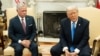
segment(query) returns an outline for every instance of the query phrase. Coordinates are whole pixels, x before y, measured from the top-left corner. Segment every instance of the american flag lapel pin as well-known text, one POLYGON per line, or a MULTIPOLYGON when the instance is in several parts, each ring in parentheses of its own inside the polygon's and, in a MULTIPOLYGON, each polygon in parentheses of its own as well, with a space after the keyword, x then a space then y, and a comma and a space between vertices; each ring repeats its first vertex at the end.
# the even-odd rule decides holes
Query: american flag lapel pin
POLYGON ((79 26, 81 25, 80 23, 79 26))

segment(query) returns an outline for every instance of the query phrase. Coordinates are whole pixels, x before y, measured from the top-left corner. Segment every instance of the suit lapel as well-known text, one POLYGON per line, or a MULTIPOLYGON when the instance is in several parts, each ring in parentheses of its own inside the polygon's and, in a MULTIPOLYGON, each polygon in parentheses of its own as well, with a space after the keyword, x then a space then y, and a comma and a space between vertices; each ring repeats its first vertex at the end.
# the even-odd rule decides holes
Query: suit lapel
POLYGON ((71 33, 71 21, 68 19, 66 23, 66 26, 67 30, 66 31, 68 32, 69 38, 68 38, 70 42, 72 42, 71 33))
POLYGON ((77 39, 76 35, 78 35, 77 32, 80 31, 81 23, 81 19, 79 18, 76 26, 75 35, 74 36, 74 40, 78 40, 77 39))
POLYGON ((26 15, 25 19, 26 21, 26 34, 27 32, 29 23, 29 19, 26 15))
POLYGON ((23 31, 21 32, 24 32, 23 28, 18 16, 16 18, 17 21, 16 22, 21 30, 23 31))

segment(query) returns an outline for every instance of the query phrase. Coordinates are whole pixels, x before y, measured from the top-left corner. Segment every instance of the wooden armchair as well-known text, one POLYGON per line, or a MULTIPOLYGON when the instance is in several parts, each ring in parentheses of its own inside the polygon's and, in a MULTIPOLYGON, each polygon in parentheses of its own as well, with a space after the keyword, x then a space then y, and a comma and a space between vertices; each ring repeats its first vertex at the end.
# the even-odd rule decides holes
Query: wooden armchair
POLYGON ((95 38, 93 42, 92 55, 96 56, 100 56, 100 36, 99 36, 95 38), (99 47, 96 47, 97 46, 99 47), (96 51, 95 52, 95 50, 96 50, 96 51))
MULTIPOLYGON (((6 12, 7 20, 7 29, 9 26, 9 20, 13 17, 17 15, 16 8, 7 8, 6 12)), ((13 48, 10 46, 9 45, 11 42, 11 41, 8 37, 8 42, 9 42, 7 47, 4 49, 4 56, 10 56, 8 55, 14 56, 14 48, 13 48)), ((35 11, 31 8, 27 8, 27 14, 35 17, 35 13, 35 11)), ((23 56, 31 56, 31 52, 26 48, 24 48, 23 52, 23 56)), ((8 29, 2 32, 5 33, 2 35, 7 36, 8 36, 8 29)), ((35 18, 35 22, 36 22, 36 18, 35 18)))
POLYGON ((92 49, 92 56, 97 56, 98 54, 99 51, 100 53, 100 25, 99 27, 100 21, 100 15, 99 17, 100 13, 100 9, 99 9, 92 7, 87 7, 85 8, 80 8, 79 10, 79 14, 80 16, 85 18, 89 20, 90 22, 90 27, 89 25, 90 31, 90 38, 89 42, 90 46, 92 49))
POLYGON ((5 46, 4 45, 4 40, 3 35, 4 23, 0 23, 0 47, 2 47, 2 51, 3 50, 5 46))

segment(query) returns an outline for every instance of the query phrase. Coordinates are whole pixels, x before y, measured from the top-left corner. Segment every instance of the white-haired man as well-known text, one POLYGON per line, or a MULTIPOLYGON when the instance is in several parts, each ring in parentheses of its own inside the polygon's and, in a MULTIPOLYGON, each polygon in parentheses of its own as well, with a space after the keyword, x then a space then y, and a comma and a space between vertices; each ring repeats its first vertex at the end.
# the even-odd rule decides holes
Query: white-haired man
POLYGON ((66 56, 90 56, 91 54, 91 50, 89 46, 88 39, 89 41, 89 21, 83 18, 78 16, 78 8, 75 6, 70 6, 67 8, 67 12, 66 10, 67 17, 61 20, 61 25, 60 38, 60 42, 56 45, 51 48, 51 55, 54 56, 60 56, 63 52, 65 55, 66 56))
MULTIPOLYGON (((15 56, 22 56, 22 52, 25 47, 29 49, 31 51, 32 55, 33 56, 38 56, 38 48, 35 42, 34 43, 34 39, 36 36, 36 28, 35 24, 34 19, 32 16, 26 15, 27 13, 27 5, 26 7, 25 3, 18 3, 17 6, 17 11, 18 15, 17 15, 10 20, 9 29, 8 31, 10 39, 12 40, 11 46, 14 48, 15 52, 15 56)), ((12 11, 11 13, 13 13, 12 11)))

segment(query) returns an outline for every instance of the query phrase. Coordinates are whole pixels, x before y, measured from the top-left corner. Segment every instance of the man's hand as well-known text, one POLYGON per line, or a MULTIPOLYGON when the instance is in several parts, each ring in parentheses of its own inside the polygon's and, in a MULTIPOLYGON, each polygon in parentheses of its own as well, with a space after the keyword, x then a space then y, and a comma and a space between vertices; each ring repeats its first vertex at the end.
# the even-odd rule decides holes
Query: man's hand
POLYGON ((71 56, 71 53, 67 50, 65 50, 65 56, 71 56))
POLYGON ((71 54, 71 56, 78 56, 78 54, 74 52, 73 52, 69 54, 71 54))
POLYGON ((24 47, 29 48, 31 41, 29 40, 23 40, 21 43, 24 47))

